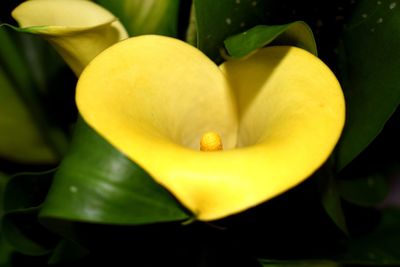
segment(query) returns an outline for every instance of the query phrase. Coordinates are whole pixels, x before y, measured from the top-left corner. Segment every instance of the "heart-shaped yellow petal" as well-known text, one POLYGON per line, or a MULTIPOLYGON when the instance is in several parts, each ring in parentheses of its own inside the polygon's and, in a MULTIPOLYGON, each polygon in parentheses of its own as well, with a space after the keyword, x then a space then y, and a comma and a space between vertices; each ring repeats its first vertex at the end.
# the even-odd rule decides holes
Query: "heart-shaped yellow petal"
POLYGON ((311 175, 330 155, 340 135, 344 122, 344 100, 340 86, 332 72, 318 58, 300 48, 280 46, 262 49, 245 59, 226 62, 219 68, 197 49, 176 39, 158 36, 140 36, 118 43, 97 56, 83 72, 77 86, 77 104, 83 118, 108 141, 151 174, 156 181, 165 187, 201 220, 213 220, 242 211, 265 201, 293 187, 311 175), (224 151, 200 152, 199 145, 202 134, 212 131, 221 135, 224 151))

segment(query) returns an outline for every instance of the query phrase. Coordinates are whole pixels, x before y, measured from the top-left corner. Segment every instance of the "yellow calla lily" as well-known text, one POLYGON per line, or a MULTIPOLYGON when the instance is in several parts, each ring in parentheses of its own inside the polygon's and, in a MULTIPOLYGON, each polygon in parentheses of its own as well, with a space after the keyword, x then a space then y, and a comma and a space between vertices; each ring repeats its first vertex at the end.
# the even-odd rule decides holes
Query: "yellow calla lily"
MULTIPOLYGON (((239 212, 263 202, 295 186, 307 178, 329 157, 342 131, 345 113, 344 99, 339 83, 327 66, 315 56, 299 48, 282 46, 264 48, 242 60, 229 60, 218 67, 197 49, 181 41, 166 37, 148 35, 129 39, 110 47, 93 60, 83 72, 78 83, 76 99, 79 111, 88 124, 113 145, 142 167, 159 183, 165 187, 200 220, 213 220, 239 212), (218 132, 223 144, 223 150, 210 151, 199 151, 200 141, 205 132, 218 132)), ((211 143, 218 143, 219 137, 211 137, 211 143)))
POLYGON ((30 33, 39 34, 49 41, 72 69, 78 77, 84 67, 97 55, 106 48, 119 41, 127 38, 128 36, 126 31, 120 22, 109 11, 90 1, 74 0, 37 0, 33 1, 26 1, 13 10, 12 15, 14 19, 18 22, 22 30, 30 33))

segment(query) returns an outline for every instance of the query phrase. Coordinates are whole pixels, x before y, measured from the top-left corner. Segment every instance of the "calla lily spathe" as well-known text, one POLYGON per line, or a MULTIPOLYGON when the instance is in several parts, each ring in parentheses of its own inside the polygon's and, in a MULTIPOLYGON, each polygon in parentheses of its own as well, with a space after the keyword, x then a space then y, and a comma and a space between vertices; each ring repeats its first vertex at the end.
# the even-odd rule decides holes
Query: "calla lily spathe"
POLYGON ((166 188, 201 220, 213 220, 239 212, 263 202, 297 185, 311 175, 328 158, 340 136, 344 123, 345 109, 343 95, 338 81, 326 65, 316 57, 304 50, 295 47, 281 46, 264 48, 241 60, 229 60, 218 67, 197 49, 181 41, 166 37, 148 35, 132 38, 114 45, 95 58, 83 72, 78 82, 76 99, 79 110, 86 122, 108 141, 147 171, 155 180, 166 188), (203 134, 210 131, 218 132, 222 139, 224 151, 200 152, 199 142, 203 134))
POLYGON ((113 44, 128 37, 126 30, 114 15, 107 10, 96 4, 90 1, 76 0, 37 0, 33 1, 26 1, 13 10, 12 15, 15 20, 19 23, 22 31, 40 35, 50 42, 71 68, 78 77, 84 67, 99 53, 113 44))

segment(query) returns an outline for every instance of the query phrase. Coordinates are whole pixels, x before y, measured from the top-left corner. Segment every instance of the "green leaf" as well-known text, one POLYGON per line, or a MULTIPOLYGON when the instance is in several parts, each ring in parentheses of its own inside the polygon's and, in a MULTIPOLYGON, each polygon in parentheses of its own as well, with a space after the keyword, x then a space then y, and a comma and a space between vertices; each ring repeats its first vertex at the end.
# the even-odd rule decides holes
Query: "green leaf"
POLYGON ((34 173, 21 173, 16 175, 10 179, 6 186, 4 194, 4 208, 5 212, 10 212, 20 210, 35 208, 41 205, 45 198, 49 189, 55 171, 51 169, 50 171, 34 173))
MULTIPOLYGON (((2 133, 0 137, 0 157, 13 161, 28 163, 55 163, 65 148, 66 141, 64 135, 48 118, 50 117, 41 98, 45 85, 41 76, 43 72, 38 71, 41 67, 37 65, 38 61, 35 57, 35 49, 39 47, 32 42, 30 37, 26 35, 10 31, 4 27, 0 27, 0 60, 2 63, 0 67, 0 112, 2 115, 0 121, 0 129, 2 133)), ((47 53, 45 57, 50 57, 47 53)))
POLYGON ((330 162, 322 167, 317 174, 318 179, 321 190, 321 197, 323 206, 325 210, 330 217, 334 222, 344 233, 348 235, 348 231, 343 211, 342 209, 340 196, 338 191, 336 182, 331 169, 328 167, 331 166, 330 162))
POLYGON ((41 255, 49 253, 55 246, 57 238, 45 228, 39 224, 38 218, 38 214, 41 204, 45 198, 53 176, 54 171, 39 173, 30 173, 20 174, 10 179, 6 187, 4 195, 4 204, 5 214, 2 219, 1 230, 5 239, 10 244, 19 252, 29 255, 41 255))
POLYGON ((341 197, 349 202, 362 206, 371 206, 376 205, 383 201, 387 195, 389 191, 389 187, 386 180, 384 176, 378 175, 372 175, 366 178, 362 178, 342 180, 338 180, 338 189, 341 197))
POLYGON ((346 99, 347 113, 347 120, 343 135, 337 149, 337 168, 342 169, 367 147, 370 143, 381 131, 385 123, 396 109, 400 102, 400 81, 398 77, 400 65, 400 6, 393 1, 381 1, 379 5, 373 0, 358 1, 356 9, 352 14, 343 33, 339 51, 342 82, 346 99))
POLYGON ((148 0, 144 1, 140 0, 122 0, 118 1, 110 0, 97 0, 98 3, 106 8, 118 17, 127 30, 130 36, 134 36, 146 34, 156 34, 170 36, 177 36, 179 6, 180 0, 165 0, 161 1, 155 0, 148 0))
POLYGON ((248 30, 240 34, 227 38, 224 43, 228 52, 232 57, 239 58, 245 56, 255 50, 263 47, 271 43, 277 45, 290 45, 299 47, 307 50, 317 56, 317 47, 311 30, 305 22, 297 21, 289 24, 269 26, 263 25, 259 25, 248 30))
POLYGON ((33 119, 31 114, 17 94, 9 79, 5 74, 4 70, 0 66, 0 112, 2 115, 0 119, 0 127, 2 134, 0 138, 0 156, 14 161, 29 162, 53 162, 56 160, 56 156, 46 143, 43 138, 33 119))
POLYGON ((218 1, 210 0, 194 0, 196 18, 197 32, 197 47, 205 53, 210 58, 218 63, 222 59, 220 53, 224 46, 224 40, 229 37, 244 31, 258 25, 265 25, 284 24, 290 22, 284 12, 291 12, 287 10, 283 11, 283 7, 292 1, 270 1, 248 0, 222 0, 218 1))
POLYGON ((76 127, 75 136, 68 153, 57 172, 52 186, 41 212, 43 221, 53 218, 67 220, 111 224, 142 224, 160 222, 186 220, 189 216, 179 203, 164 189, 153 181, 150 176, 114 148, 90 128, 80 119, 76 127))
POLYGON ((11 69, 12 73, 19 76, 12 80, 6 74, 6 66, 5 61, 23 64, 22 58, 21 60, 18 54, 13 55, 14 50, 13 45, 7 33, 4 28, 0 28, 0 38, 1 42, 0 57, 2 64, 0 67, 0 112, 2 115, 0 119, 0 129, 3 134, 0 137, 0 156, 11 160, 27 162, 55 162, 56 156, 51 149, 46 143, 29 110, 21 99, 16 86, 29 86, 30 79, 23 72, 26 68, 19 66, 11 69), (13 84, 13 80, 18 81, 19 84, 13 84))
POLYGON ((2 220, 1 230, 5 239, 16 250, 24 254, 34 256, 48 254, 53 249, 56 244, 57 238, 48 232, 38 221, 38 215, 39 207, 10 212, 5 214, 2 220))
POLYGON ((88 251, 79 245, 74 242, 70 241, 66 239, 62 239, 55 249, 50 258, 48 262, 50 265, 57 264, 72 264, 76 262, 83 257, 88 254, 88 251))
POLYGON ((12 266, 11 263, 11 257, 13 252, 13 248, 7 243, 1 235, 1 232, 0 234, 0 266, 4 267, 7 266, 12 266))

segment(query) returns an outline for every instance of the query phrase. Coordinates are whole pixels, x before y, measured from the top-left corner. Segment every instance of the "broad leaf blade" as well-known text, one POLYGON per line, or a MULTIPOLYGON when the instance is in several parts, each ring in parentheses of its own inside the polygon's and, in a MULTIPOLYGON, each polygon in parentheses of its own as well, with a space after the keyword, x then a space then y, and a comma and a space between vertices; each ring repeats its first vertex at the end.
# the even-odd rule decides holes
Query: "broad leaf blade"
POLYGON ((54 218, 66 220, 113 224, 142 224, 160 222, 186 220, 189 216, 179 203, 164 189, 153 181, 151 177, 140 168, 115 149, 83 122, 79 120, 69 154, 64 159, 56 174, 54 182, 40 215, 44 220, 54 218))
POLYGON ((97 0, 98 3, 105 7, 118 17, 127 30, 130 36, 135 36, 145 34, 155 34, 171 36, 176 36, 177 34, 178 22, 179 0, 165 0, 161 1, 153 0, 148 0, 144 1, 140 0, 122 0, 118 1, 110 0, 97 0))
POLYGON ((400 6, 392 1, 382 1, 378 4, 371 0, 364 0, 359 2, 348 23, 343 33, 339 54, 341 61, 342 78, 346 100, 347 110, 347 121, 341 141, 338 146, 337 155, 337 168, 342 169, 370 144, 382 129, 385 123, 400 104, 400 81, 399 77, 400 61, 400 6))
POLYGON ((290 45, 299 47, 309 51, 315 55, 317 55, 317 50, 315 41, 311 30, 305 22, 298 21, 289 24, 269 26, 263 25, 259 25, 248 30, 240 34, 230 37, 224 41, 225 46, 229 54, 233 57, 237 58, 245 56, 255 50, 263 47, 268 44, 272 43, 278 45, 290 45))
POLYGON ((197 47, 213 60, 218 62, 221 61, 220 53, 220 49, 223 49, 223 41, 228 37, 241 32, 247 29, 260 24, 269 24, 268 20, 271 16, 265 12, 275 5, 270 1, 255 1, 241 0, 237 1, 231 0, 223 0, 219 1, 207 0, 194 0, 197 28, 197 47))

